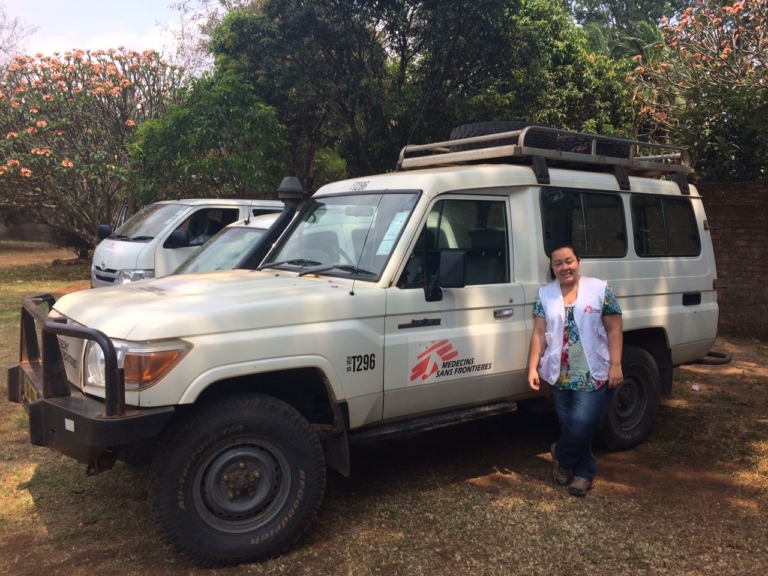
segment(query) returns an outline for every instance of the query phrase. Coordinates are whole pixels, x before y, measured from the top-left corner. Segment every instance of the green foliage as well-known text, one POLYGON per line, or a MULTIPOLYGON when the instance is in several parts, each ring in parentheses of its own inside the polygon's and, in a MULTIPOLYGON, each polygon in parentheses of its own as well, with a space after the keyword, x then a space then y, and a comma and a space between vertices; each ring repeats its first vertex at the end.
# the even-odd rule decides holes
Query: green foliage
POLYGON ((25 213, 29 220, 50 225, 55 238, 85 258, 95 243, 97 224, 108 222, 115 209, 125 198, 125 184, 130 177, 126 146, 137 126, 147 119, 161 115, 172 100, 178 97, 183 78, 181 69, 167 65, 154 50, 141 53, 122 49, 117 50, 86 52, 78 50, 61 55, 32 57, 18 56, 9 66, 5 79, 0 85, 0 175, 0 204, 25 213))
POLYGON ((360 0, 319 0, 309 3, 296 0, 265 0, 261 11, 231 12, 214 32, 212 44, 217 71, 235 71, 252 80, 255 92, 276 110, 281 123, 285 125, 291 166, 311 191, 318 186, 319 150, 334 150, 345 159, 351 176, 393 169, 400 148, 406 143, 446 138, 453 126, 477 120, 508 119, 535 120, 573 128, 589 128, 622 133, 632 124, 625 83, 626 68, 590 51, 586 36, 557 0, 383 0, 373 3, 360 0))
POLYGON ((680 12, 687 7, 696 3, 691 0, 639 0, 631 1, 609 0, 572 0, 567 3, 578 22, 582 24, 596 23, 614 29, 631 31, 639 22, 656 23, 663 17, 669 17, 680 12))
POLYGON ((768 72, 764 64, 768 58, 768 6, 763 1, 745 0, 721 7, 710 8, 705 3, 689 9, 675 22, 666 26, 664 32, 665 43, 652 55, 644 57, 638 54, 638 65, 633 76, 639 111, 640 129, 655 138, 666 138, 689 149, 701 180, 722 181, 768 180, 768 72))
POLYGON ((277 119, 274 109, 266 105, 255 95, 251 85, 233 72, 217 76, 203 77, 194 83, 185 104, 171 108, 163 117, 146 122, 139 130, 131 149, 131 159, 136 172, 132 187, 143 202, 179 197, 243 196, 275 189, 285 172, 283 130, 277 119))

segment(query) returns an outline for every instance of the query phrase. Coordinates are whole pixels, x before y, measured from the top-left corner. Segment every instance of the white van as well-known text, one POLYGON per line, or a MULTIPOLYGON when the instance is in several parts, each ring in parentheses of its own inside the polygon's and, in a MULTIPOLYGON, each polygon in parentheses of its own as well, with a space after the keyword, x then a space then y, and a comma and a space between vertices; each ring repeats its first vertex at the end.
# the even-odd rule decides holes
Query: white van
POLYGON ((124 284, 154 278, 159 278, 170 274, 204 243, 229 224, 247 217, 279 212, 284 208, 281 201, 236 199, 185 199, 181 200, 158 202, 145 207, 113 232, 106 226, 99 226, 99 236, 103 241, 95 248, 92 266, 91 286, 95 288, 124 284), (176 230, 185 230, 188 234, 188 244, 176 245, 171 237, 176 230))
POLYGON ((608 280, 624 312, 623 382, 613 397, 599 437, 611 449, 631 449, 650 434, 663 395, 671 393, 673 367, 705 357, 716 337, 718 319, 715 260, 701 196, 685 179, 691 165, 683 149, 539 127, 516 129, 497 123, 488 128, 508 132, 405 147, 395 172, 332 183, 315 192, 259 266, 171 277, 99 291, 79 291, 59 299, 44 295, 23 300, 20 362, 8 369, 8 400, 22 403, 28 411, 31 443, 57 450, 87 464, 89 474, 99 473, 133 452, 153 458, 148 497, 161 535, 190 560, 208 567, 255 561, 282 553, 305 532, 322 502, 328 465, 347 476, 351 470, 349 445, 432 429, 515 410, 519 403, 542 404, 549 388, 530 390, 526 374, 537 289, 550 281, 548 252, 559 242, 568 241, 582 252, 582 273, 608 280), (42 324, 43 348, 35 342, 35 323, 42 324))

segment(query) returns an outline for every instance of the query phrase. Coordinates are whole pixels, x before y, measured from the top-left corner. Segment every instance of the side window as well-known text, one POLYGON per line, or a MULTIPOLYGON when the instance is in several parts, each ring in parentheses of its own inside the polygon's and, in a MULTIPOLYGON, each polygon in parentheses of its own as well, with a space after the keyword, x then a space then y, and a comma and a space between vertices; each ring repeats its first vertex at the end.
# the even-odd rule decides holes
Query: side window
POLYGON ((466 285, 509 283, 508 234, 504 201, 472 200, 444 200, 436 203, 428 216, 426 226, 422 230, 406 267, 398 283, 399 287, 407 288, 424 286, 426 281, 437 272, 440 251, 461 250, 466 252, 466 285))
POLYGON ((609 193, 571 191, 556 189, 542 189, 541 194, 542 225, 544 236, 544 248, 548 256, 554 246, 565 243, 570 244, 585 258, 596 258, 622 257, 627 253, 626 229, 622 201, 618 195, 609 193))
POLYGON ((658 256, 699 256, 701 248, 700 239, 692 207, 689 201, 685 199, 647 196, 632 196, 631 203, 635 248, 638 255, 647 257, 658 256))
POLYGON ((226 226, 234 222, 238 219, 239 213, 239 209, 203 208, 195 212, 186 219, 182 224, 177 227, 177 230, 186 230, 189 234, 190 246, 200 246, 226 226))

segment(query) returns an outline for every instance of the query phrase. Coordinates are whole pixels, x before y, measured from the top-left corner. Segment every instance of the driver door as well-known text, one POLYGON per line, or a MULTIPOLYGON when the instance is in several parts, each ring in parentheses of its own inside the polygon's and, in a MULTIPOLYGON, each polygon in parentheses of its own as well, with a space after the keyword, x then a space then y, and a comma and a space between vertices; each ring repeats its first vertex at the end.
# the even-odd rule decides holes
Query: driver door
POLYGON ((511 240, 508 199, 503 196, 450 195, 435 201, 403 267, 397 285, 387 290, 387 312, 385 330, 385 369, 384 418, 389 419, 487 402, 509 396, 526 388, 527 342, 528 335, 524 313, 524 295, 522 286, 512 281, 511 240), (440 250, 463 250, 466 254, 466 287, 443 289, 442 300, 434 302, 425 301, 424 284, 437 271, 440 250))

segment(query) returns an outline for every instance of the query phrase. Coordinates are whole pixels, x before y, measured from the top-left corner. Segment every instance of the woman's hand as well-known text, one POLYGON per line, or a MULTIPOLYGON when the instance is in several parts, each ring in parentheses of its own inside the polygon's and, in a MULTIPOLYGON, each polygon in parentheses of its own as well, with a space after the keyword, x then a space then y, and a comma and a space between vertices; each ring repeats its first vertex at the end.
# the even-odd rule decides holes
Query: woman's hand
POLYGON ((620 364, 616 365, 610 364, 609 370, 608 387, 611 389, 615 389, 623 383, 623 372, 620 364))
POLYGON ((536 391, 540 390, 540 381, 538 373, 534 368, 533 370, 529 370, 528 379, 528 384, 531 389, 536 391))

